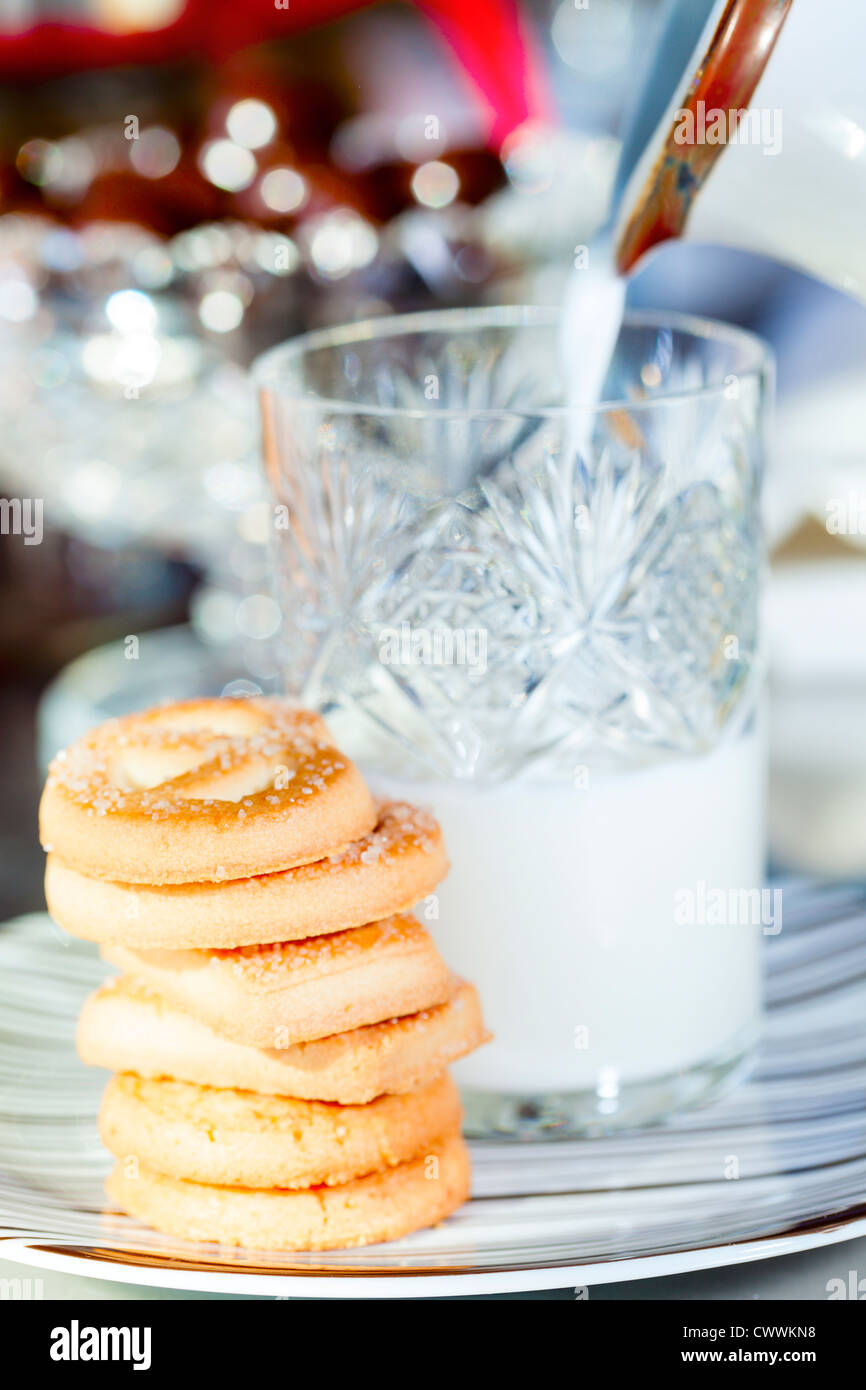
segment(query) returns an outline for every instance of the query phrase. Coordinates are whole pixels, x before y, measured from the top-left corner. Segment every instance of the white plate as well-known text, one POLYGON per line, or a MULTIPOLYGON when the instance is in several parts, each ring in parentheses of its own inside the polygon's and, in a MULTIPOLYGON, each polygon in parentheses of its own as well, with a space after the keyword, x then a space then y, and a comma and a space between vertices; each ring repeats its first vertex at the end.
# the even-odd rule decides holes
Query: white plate
POLYGON ((277 1296, 388 1297, 477 1294, 589 1285, 715 1267, 808 1249, 866 1234, 866 890, 787 883, 784 933, 767 941, 769 1013, 755 1077, 727 1097, 664 1126, 602 1140, 475 1144, 473 1201, 441 1226, 387 1245, 321 1254, 238 1253, 164 1237, 105 1207, 101 1184, 110 1162, 98 1143, 95 1118, 103 1076, 79 1065, 73 1050, 74 1021, 80 1002, 105 971, 92 948, 63 936, 40 914, 6 925, 0 938, 0 1255, 35 1267, 168 1288, 277 1296))

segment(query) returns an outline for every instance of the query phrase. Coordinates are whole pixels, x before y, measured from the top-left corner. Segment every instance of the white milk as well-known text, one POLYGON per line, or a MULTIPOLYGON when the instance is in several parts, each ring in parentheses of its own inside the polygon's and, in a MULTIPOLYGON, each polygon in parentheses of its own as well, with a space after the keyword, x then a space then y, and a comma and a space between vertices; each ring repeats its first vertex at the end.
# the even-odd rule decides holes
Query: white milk
POLYGON ((760 736, 751 733, 704 756, 629 771, 589 772, 586 787, 521 779, 483 791, 468 784, 377 781, 381 790, 431 806, 442 825, 453 868, 436 896, 418 909, 452 968, 478 985, 494 1041, 458 1065, 455 1075, 464 1086, 501 1092, 612 1091, 620 1084, 654 1078, 715 1060, 747 1043, 759 1010, 761 924, 678 924, 693 900, 696 918, 711 916, 702 906, 710 890, 752 890, 763 883, 764 759, 760 736))
MULTIPOLYGON (((562 308, 560 339, 561 357, 567 369, 569 404, 575 407, 593 407, 601 400, 604 384, 621 326, 625 306, 626 280, 615 274, 609 249, 596 253, 587 267, 572 272, 568 278, 562 308)), ((590 419, 585 414, 576 416, 578 435, 586 431, 590 419)))
MULTIPOLYGON (((468 782, 402 781, 367 773, 380 790, 432 808, 442 825, 453 869, 435 897, 419 908, 451 967, 477 984, 494 1041, 459 1064, 455 1072, 464 1087, 514 1094, 590 1091, 615 1098, 619 1087, 731 1059, 750 1042, 759 1012, 761 924, 740 921, 723 925, 677 920, 678 895, 692 895, 699 918, 707 892, 750 893, 761 888, 764 856, 764 757, 759 736, 752 732, 699 757, 675 759, 629 770, 589 770, 586 787, 524 776, 484 790, 468 782)), ((620 326, 625 294, 624 286, 600 254, 591 269, 574 271, 565 299, 561 349, 572 405, 586 408, 599 400, 620 326)), ((576 408, 571 425, 571 446, 582 451, 592 438, 592 413, 576 408)))

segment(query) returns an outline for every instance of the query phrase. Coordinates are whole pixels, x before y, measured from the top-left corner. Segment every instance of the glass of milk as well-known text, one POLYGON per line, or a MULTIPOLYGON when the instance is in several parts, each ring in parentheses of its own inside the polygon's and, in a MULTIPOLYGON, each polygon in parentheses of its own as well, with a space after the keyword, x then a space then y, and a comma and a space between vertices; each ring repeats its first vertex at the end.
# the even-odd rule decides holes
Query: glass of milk
POLYGON ((448 879, 418 910, 453 969, 477 983, 494 1040, 458 1066, 471 1132, 490 1134, 588 1134, 658 1119, 706 1095, 745 1066, 759 1026, 761 936, 782 926, 772 895, 763 890, 765 765, 761 711, 763 669, 758 623, 762 560, 759 499, 771 364, 759 340, 723 325, 671 316, 626 318, 610 351, 602 325, 582 325, 603 356, 568 351, 569 327, 553 309, 510 307, 435 312, 347 325, 298 338, 266 355, 257 366, 274 515, 285 677, 288 691, 324 712, 337 738, 382 793, 431 807, 443 825, 452 865, 448 879))

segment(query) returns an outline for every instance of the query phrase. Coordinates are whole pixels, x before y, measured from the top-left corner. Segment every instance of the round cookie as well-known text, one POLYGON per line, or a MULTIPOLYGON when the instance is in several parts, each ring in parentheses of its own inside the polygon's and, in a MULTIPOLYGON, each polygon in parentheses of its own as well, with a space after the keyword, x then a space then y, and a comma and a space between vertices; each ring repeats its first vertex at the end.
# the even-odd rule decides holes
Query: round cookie
POLYGON ((373 800, 357 768, 331 744, 327 728, 317 715, 296 709, 283 699, 219 699, 184 701, 107 722, 78 741, 52 761, 40 807, 40 837, 45 849, 82 874, 127 883, 164 884, 230 880, 287 869, 335 854, 374 829, 376 818, 373 800))
POLYGON ((135 1171, 119 1162, 105 1185, 108 1197, 125 1211, 164 1233, 186 1239, 271 1251, 295 1251, 349 1248, 395 1239, 421 1228, 437 1224, 459 1207, 469 1196, 470 1169, 468 1153, 459 1133, 454 1132, 414 1160, 341 1186, 308 1190, 248 1190, 200 1184, 158 1175, 140 1165, 135 1171))
POLYGON ((238 948, 232 951, 136 950, 113 942, 102 947, 103 957, 229 1039, 254 1047, 280 1049, 433 1007, 447 1001, 451 990, 451 976, 427 931, 412 917, 396 916, 349 931, 301 940, 238 948))
POLYGON ((460 1095, 447 1072, 427 1086, 401 1096, 384 1096, 365 1105, 348 1106, 207 1087, 169 1080, 145 1080, 133 1075, 115 1075, 106 1088, 100 1112, 100 1133, 104 1144, 119 1159, 134 1157, 153 1172, 202 1183, 251 1188, 334 1186, 408 1161, 461 1124, 460 1095))
POLYGON ((380 802, 374 830, 334 856, 281 872, 218 883, 206 882, 157 886, 119 883, 87 876, 50 853, 46 866, 45 889, 49 910, 58 924, 74 935, 97 942, 111 940, 145 948, 227 948, 305 938, 352 928, 407 910, 433 890, 449 869, 441 832, 434 818, 403 803, 380 802))
POLYGON ((450 1064, 487 1040, 479 1000, 474 986, 454 978, 448 1002, 429 1010, 282 1049, 256 1049, 228 1039, 125 976, 100 989, 87 1000, 79 1019, 77 1037, 78 1053, 86 1063, 147 1078, 167 1078, 211 1086, 360 1106, 382 1094, 401 1094, 431 1081, 450 1064))

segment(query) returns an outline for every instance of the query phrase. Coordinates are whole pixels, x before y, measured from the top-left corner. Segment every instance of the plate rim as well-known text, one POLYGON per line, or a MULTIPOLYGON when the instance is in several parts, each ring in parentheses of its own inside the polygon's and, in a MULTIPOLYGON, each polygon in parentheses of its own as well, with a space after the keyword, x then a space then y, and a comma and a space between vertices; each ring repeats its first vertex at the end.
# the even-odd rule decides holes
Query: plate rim
POLYGON ((254 1273, 166 1268, 151 1261, 129 1263, 74 1247, 68 1253, 62 1246, 35 1244, 11 1236, 0 1241, 0 1258, 38 1269, 175 1292, 250 1294, 265 1298, 362 1299, 469 1296, 597 1286, 733 1266, 807 1251, 866 1237, 866 1215, 862 1214, 805 1230, 756 1237, 749 1240, 625 1258, 534 1269, 440 1274, 347 1275, 337 1274, 254 1273))
MULTIPOLYGON (((573 1288, 577 1298, 586 1288, 738 1265, 834 1245, 866 1235, 866 1193, 849 1185, 833 1206, 826 1191, 811 1216, 791 1212, 792 1220, 765 1210, 765 1221, 752 1221, 749 1235, 714 1233, 696 1231, 699 1243, 671 1249, 646 1240, 644 1249, 630 1250, 625 1240, 607 1254, 580 1255, 575 1249, 551 1250, 533 1240, 524 1246, 525 1260, 509 1260, 504 1250, 498 1260, 478 1261, 472 1240, 464 1258, 444 1258, 426 1265, 406 1256, 386 1265, 373 1256, 354 1266, 346 1262, 303 1264, 288 1257, 271 1265, 213 1246, 214 1255, 148 1246, 75 1233, 74 1227, 65 1235, 49 1222, 28 1230, 29 1222, 5 1224, 0 1216, 0 1257, 24 1266, 162 1292, 167 1297, 180 1292, 278 1298, 347 1299, 479 1296, 573 1288)), ((14 940, 25 921, 49 922, 42 911, 9 922, 14 940)), ((61 1207, 73 1212, 77 1204, 61 1198, 61 1207)))

